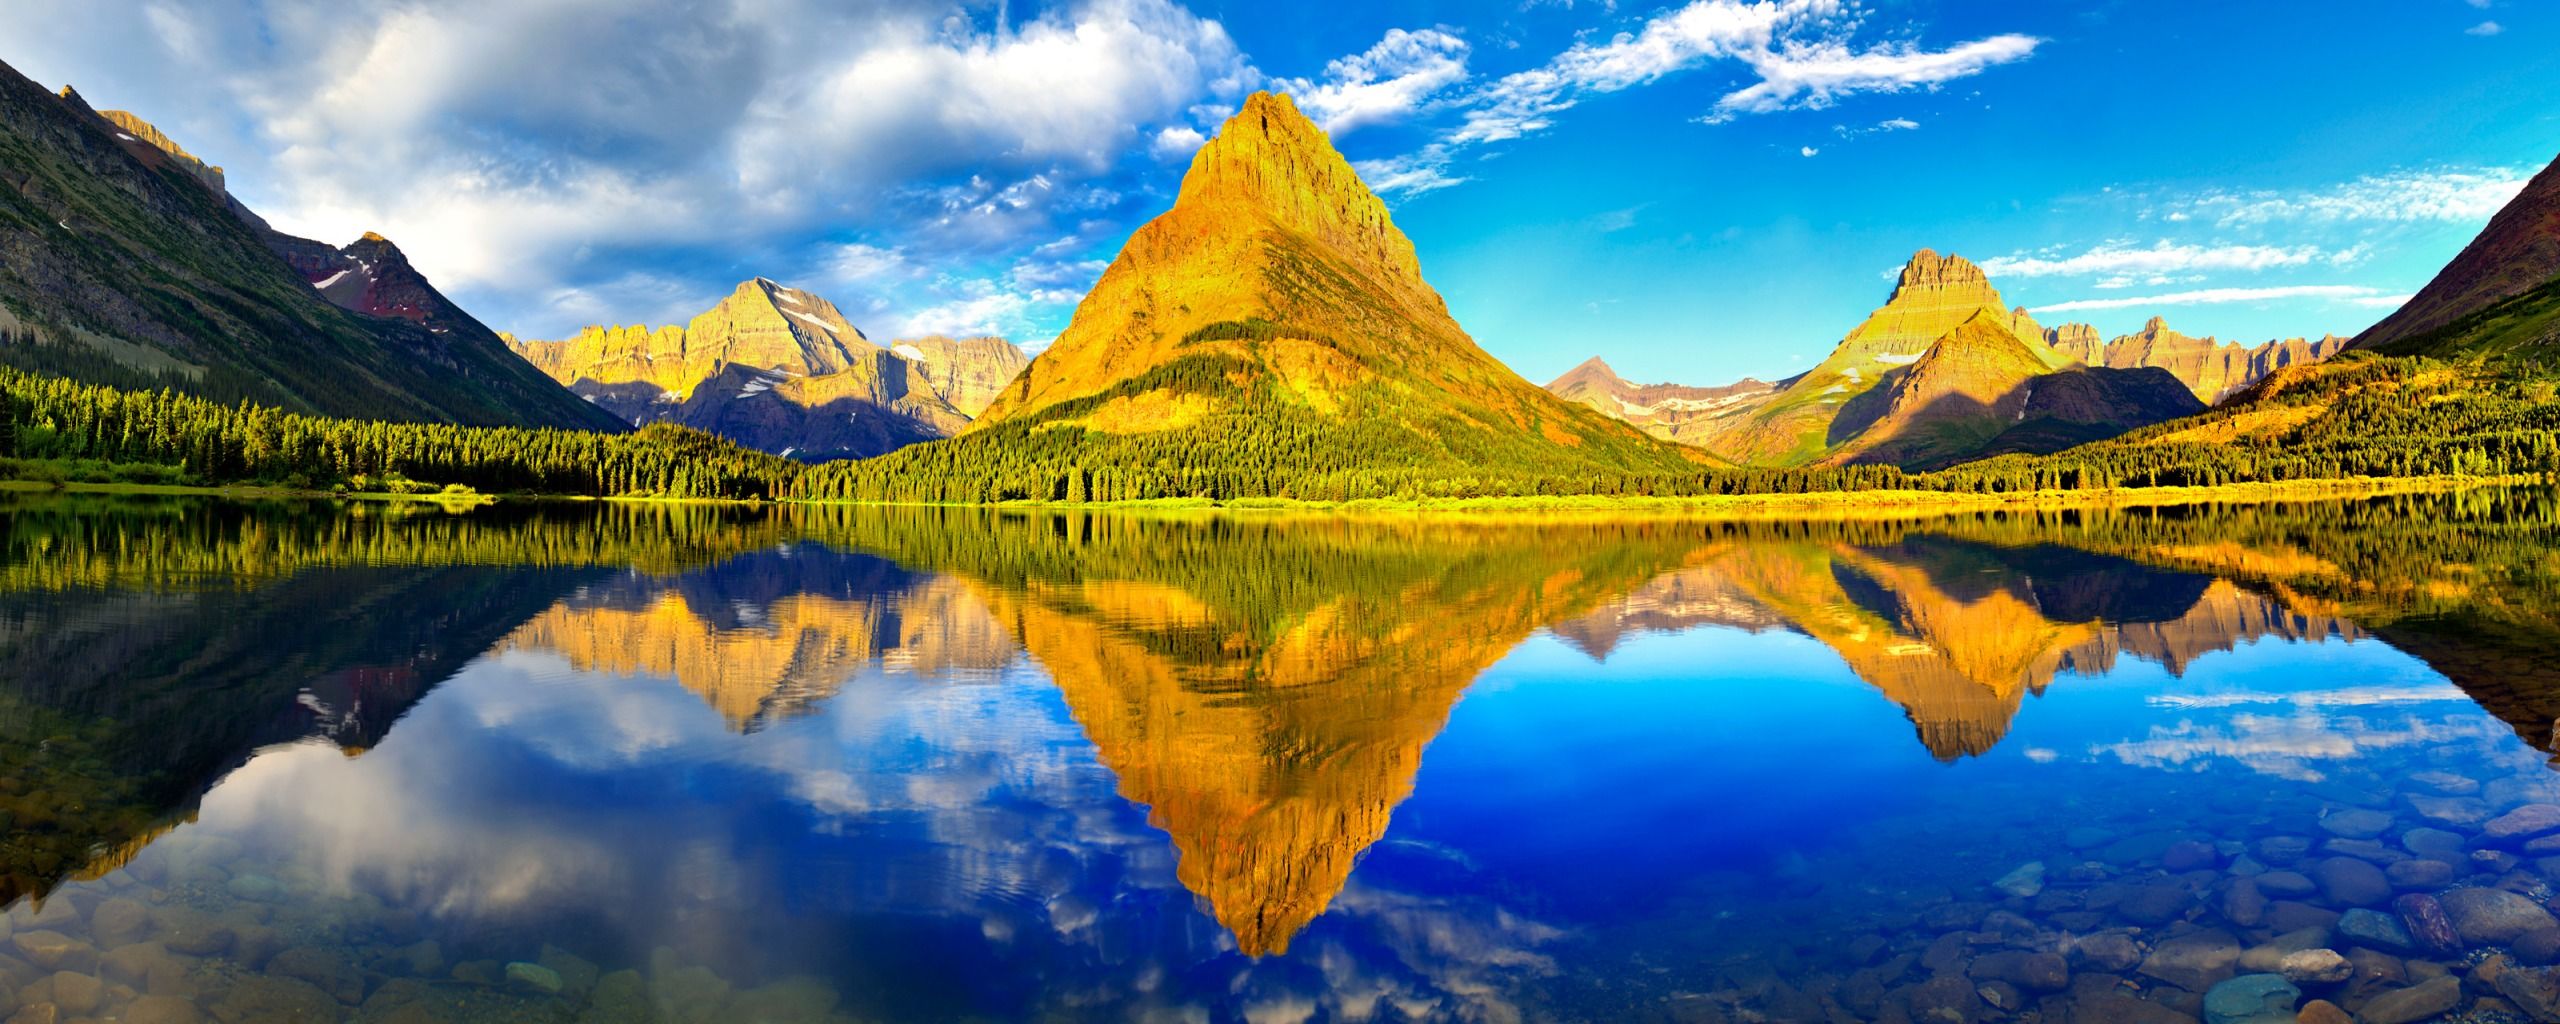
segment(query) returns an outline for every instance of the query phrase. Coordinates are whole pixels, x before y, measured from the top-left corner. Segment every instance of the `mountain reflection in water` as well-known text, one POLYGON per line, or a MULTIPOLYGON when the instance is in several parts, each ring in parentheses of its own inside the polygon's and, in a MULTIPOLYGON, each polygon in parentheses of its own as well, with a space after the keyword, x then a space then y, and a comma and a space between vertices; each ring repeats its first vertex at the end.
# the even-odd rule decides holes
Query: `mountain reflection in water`
MULTIPOLYGON (((2537 659, 2554 638, 2551 499, 2492 492, 2350 503, 1824 523, 1158 516, 909 509, 503 508, 458 515, 317 507, 19 498, 0 527, 0 887, 15 933, 65 934, 111 953, 96 909, 111 898, 146 903, 141 934, 232 920, 222 949, 190 955, 184 997, 220 1017, 313 978, 266 963, 283 932, 356 971, 356 1004, 426 995, 588 1012, 624 997, 635 1019, 836 1012, 895 1018, 1130 1013, 1580 1017, 1710 989, 1715 1006, 1785 1019, 1803 1006, 1734 979, 1818 971, 1743 924, 1793 890, 1835 818, 1866 816, 1869 843, 1919 824, 1887 812, 1894 791, 1941 793, 1916 767, 1986 762, 1982 791, 2050 809, 2085 804, 2101 771, 2241 772, 2267 786, 2326 787, 2377 751, 2505 764, 2526 745, 2550 751, 2560 686, 2537 659), (1821 750, 1843 755, 1755 798, 1730 782, 1821 750), (2089 686, 2027 746, 2011 745, 2029 701, 2089 686), (1879 747, 1873 696, 1848 700, 1833 678, 1873 689, 1917 734, 1879 747), (579 976, 560 993, 482 969, 484 959, 579 976), (1750 901, 1741 911, 1643 897, 1661 886, 1750 901), (1651 976, 1639 965, 1694 954, 1715 977, 1651 976), (1679 646, 1737 656, 1664 664, 1679 646), (1576 676, 1615 688, 1567 696, 1576 676)), ((2002 842, 1935 865, 1895 865, 1971 894, 2002 842)), ((0 981, 32 983, 45 972, 0 948, 0 981)), ((143 977, 113 998, 159 996, 143 977)))

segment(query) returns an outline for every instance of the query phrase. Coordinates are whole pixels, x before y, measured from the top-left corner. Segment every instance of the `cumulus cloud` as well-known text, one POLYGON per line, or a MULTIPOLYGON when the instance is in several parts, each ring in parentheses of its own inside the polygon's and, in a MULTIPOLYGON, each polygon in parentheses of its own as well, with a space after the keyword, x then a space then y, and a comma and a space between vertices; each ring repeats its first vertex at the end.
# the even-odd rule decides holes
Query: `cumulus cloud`
POLYGON ((2451 167, 2370 175, 2329 186, 2294 190, 2217 191, 2169 200, 2154 212, 2173 222, 2207 220, 2225 227, 2254 226, 2285 222, 2334 223, 2357 222, 2485 222, 2519 193, 2530 179, 2530 169, 2510 168, 2451 167))
POLYGON ((2410 296, 2388 294, 2372 287, 2345 285, 2291 285, 2253 288, 2215 288, 2156 295, 2075 300, 2035 307, 2029 311, 2036 314, 2145 307, 2216 304, 2305 299, 2324 299, 2366 307, 2395 307, 2405 302, 2410 296))
POLYGON ((1176 125, 1161 129, 1150 143, 1150 151, 1161 160, 1188 160, 1207 140, 1202 132, 1187 125, 1176 125))
POLYGON ((751 271, 823 266, 828 248, 863 232, 940 234, 908 245, 910 260, 989 259, 987 247, 1041 237, 1093 218, 1094 200, 1120 198, 1119 189, 1092 190, 1155 140, 1179 140, 1202 103, 1231 104, 1257 77, 1222 26, 1170 0, 1066 0, 1025 21, 938 0, 713 0, 461 0, 429 6, 393 0, 100 0, 72 12, 52 3, 0 7, 0 37, 47 39, 46 53, 21 67, 155 118, 195 150, 229 166, 235 190, 283 230, 334 240, 376 229, 396 239, 431 276, 499 326, 549 333, 577 326, 560 318, 614 292, 608 283, 640 266, 753 264, 751 271), (1054 194, 1015 206, 943 208, 913 186, 975 173, 1004 186, 1044 178, 1054 194))
POLYGON ((2487 37, 2501 35, 2504 31, 2503 25, 2493 20, 2485 20, 2465 30, 2465 34, 2477 37, 2487 37))
POLYGON ((1301 108, 1331 134, 1340 135, 1368 125, 1392 122, 1409 116, 1445 90, 1467 79, 1468 43, 1451 33, 1435 29, 1412 30, 1391 29, 1368 51, 1331 60, 1320 80, 1284 79, 1274 84, 1292 95, 1301 108))

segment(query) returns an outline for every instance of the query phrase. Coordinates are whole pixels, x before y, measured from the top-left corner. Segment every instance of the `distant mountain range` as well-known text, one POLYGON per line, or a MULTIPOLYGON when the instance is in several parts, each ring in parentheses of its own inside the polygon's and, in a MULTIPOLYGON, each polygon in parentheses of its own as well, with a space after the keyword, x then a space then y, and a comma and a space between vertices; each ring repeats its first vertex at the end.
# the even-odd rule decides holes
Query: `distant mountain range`
POLYGON ((1626 382, 1593 360, 1548 384, 1549 390, 1642 426, 1657 436, 1701 448, 1725 460, 1750 467, 1883 463, 1927 469, 2002 451, 2049 451, 2198 411, 2204 407, 2182 380, 2156 367, 2083 366, 2048 343, 2045 330, 2020 310, 2010 310, 1978 267, 1960 257, 1921 250, 1905 265, 1887 302, 1851 331, 1824 361, 1808 372, 1769 384, 1749 379, 1722 388, 1642 387, 1626 382))
POLYGON ((825 298, 760 277, 742 283, 727 297, 685 326, 589 327, 562 341, 506 340, 516 353, 571 390, 633 425, 668 421, 708 431, 765 451, 811 460, 871 456, 959 432, 1029 360, 1019 348, 999 338, 954 339, 936 336, 877 345, 825 298))
POLYGON ((437 294, 388 241, 372 236, 343 250, 277 233, 225 191, 226 177, 134 113, 95 111, 70 88, 57 95, 0 65, 0 339, 0 363, 126 387, 169 387, 225 401, 245 399, 304 412, 362 418, 619 430, 621 424, 573 398, 508 354, 494 334, 437 294), (315 290, 316 274, 339 275, 331 291, 315 290))
POLYGON ((2286 366, 2304 364, 2343 351, 2347 338, 2273 340, 2254 347, 2176 333, 2155 316, 2141 332, 2100 343, 2095 327, 2079 322, 2046 329, 2022 307, 2008 308, 1980 268, 1958 256, 1921 251, 1905 266, 1887 303, 1862 323, 1813 371, 1772 383, 1750 378, 1722 387, 1634 384, 1594 357, 1546 385, 1548 390, 1672 441, 1700 447, 1745 466, 1887 462, 1924 469, 2006 451, 2047 452, 2197 411, 2286 366), (2171 394, 2167 382, 2185 389, 2192 402, 2171 394))

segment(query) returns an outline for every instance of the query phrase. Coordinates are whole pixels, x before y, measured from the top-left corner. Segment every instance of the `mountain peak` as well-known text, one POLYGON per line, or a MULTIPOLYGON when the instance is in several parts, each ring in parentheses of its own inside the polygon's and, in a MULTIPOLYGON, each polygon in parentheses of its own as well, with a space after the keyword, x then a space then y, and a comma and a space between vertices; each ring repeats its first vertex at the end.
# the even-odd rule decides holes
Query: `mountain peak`
POLYGON ((376 232, 367 231, 359 238, 360 242, 390 245, 390 239, 376 232))
POLYGON ((1976 292, 1989 296, 1989 304, 1997 308, 2006 308, 1989 284, 1987 277, 1977 265, 1962 257, 1951 253, 1943 256, 1928 248, 1922 248, 1912 256, 1901 272, 1893 298, 1898 300, 1905 291, 1913 289, 1943 289, 1976 292))
POLYGON ((1593 356, 1568 371, 1568 376, 1577 373, 1590 372, 1615 376, 1615 371, 1602 357, 1593 356))
POLYGON ((2156 336, 2167 332, 2167 326, 2164 317, 2154 315, 2147 320, 2140 334, 2156 336))
POLYGON ((1411 242, 1393 225, 1386 207, 1335 149, 1323 129, 1306 117, 1286 94, 1258 92, 1194 155, 1174 207, 1212 217, 1252 216, 1314 237, 1361 260, 1369 268, 1417 284, 1422 280, 1411 242))

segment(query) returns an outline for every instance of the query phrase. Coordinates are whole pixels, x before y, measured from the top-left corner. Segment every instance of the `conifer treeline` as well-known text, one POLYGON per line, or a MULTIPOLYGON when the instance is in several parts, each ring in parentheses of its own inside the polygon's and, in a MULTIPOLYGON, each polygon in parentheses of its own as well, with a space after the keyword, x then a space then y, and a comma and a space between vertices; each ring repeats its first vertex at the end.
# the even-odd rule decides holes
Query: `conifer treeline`
POLYGON ((800 466, 687 428, 657 425, 632 434, 607 434, 551 428, 521 429, 320 418, 250 404, 224 405, 166 390, 124 390, 0 369, 0 455, 39 460, 82 460, 179 466, 185 478, 201 483, 267 483, 309 487, 410 480, 507 493, 745 499, 780 498, 800 466))
POLYGON ((1894 489, 1995 492, 2425 475, 2560 474, 2560 385, 2539 371, 2505 364, 2351 357, 2293 381, 2278 394, 2048 456, 2009 455, 1922 475, 1880 465, 1785 470, 1706 468, 1680 472, 1562 472, 1490 457, 1459 474, 1356 437, 1317 438, 1305 417, 1231 418, 1213 430, 1108 433, 1065 422, 998 428, 865 460, 810 467, 743 448, 711 435, 662 424, 630 434, 325 419, 244 403, 225 405, 164 390, 121 390, 0 368, 0 457, 164 466, 176 477, 199 483, 253 482, 315 487, 405 479, 499 493, 884 502, 1125 501, 1170 498, 1343 500, 1585 495, 1669 497, 1894 489), (1356 452, 1348 464, 1310 470, 1310 452, 1356 452))

